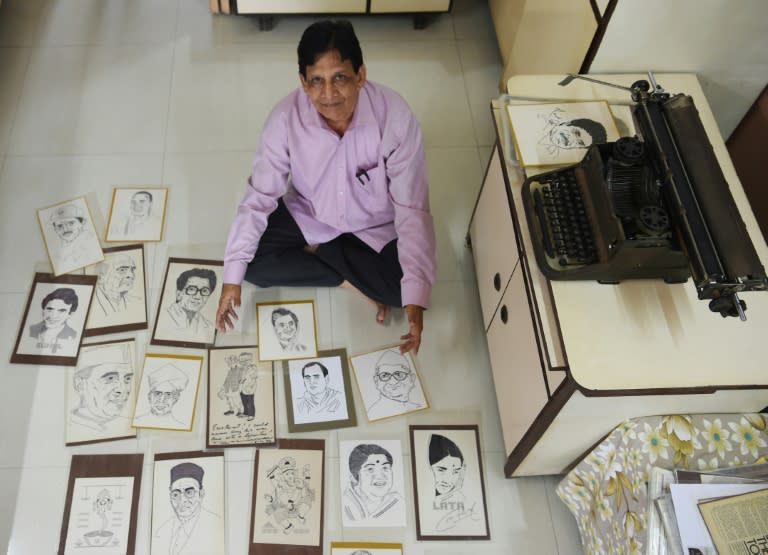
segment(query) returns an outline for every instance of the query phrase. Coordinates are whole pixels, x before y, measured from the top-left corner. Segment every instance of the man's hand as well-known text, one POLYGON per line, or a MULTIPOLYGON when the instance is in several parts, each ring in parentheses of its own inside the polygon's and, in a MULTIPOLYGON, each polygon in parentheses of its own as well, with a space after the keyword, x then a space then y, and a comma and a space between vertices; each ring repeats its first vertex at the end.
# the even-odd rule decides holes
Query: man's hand
POLYGON ((423 327, 423 307, 416 305, 407 305, 405 309, 409 326, 409 332, 399 338, 405 341, 400 347, 400 353, 412 351, 414 355, 417 355, 420 346, 423 327))
POLYGON ((216 315, 216 327, 221 333, 225 333, 230 330, 234 329, 234 321, 239 320, 235 309, 240 307, 241 303, 241 285, 225 284, 223 286, 216 315))

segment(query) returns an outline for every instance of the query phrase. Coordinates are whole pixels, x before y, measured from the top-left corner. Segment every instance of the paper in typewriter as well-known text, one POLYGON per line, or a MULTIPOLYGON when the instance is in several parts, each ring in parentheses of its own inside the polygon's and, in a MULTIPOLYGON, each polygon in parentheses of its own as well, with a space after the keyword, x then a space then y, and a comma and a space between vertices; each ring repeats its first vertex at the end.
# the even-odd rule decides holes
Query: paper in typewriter
POLYGON ((523 166, 546 166, 578 163, 591 145, 615 141, 619 138, 620 134, 610 108, 606 101, 591 101, 587 102, 570 102, 539 104, 509 105, 507 108, 519 158, 523 166))

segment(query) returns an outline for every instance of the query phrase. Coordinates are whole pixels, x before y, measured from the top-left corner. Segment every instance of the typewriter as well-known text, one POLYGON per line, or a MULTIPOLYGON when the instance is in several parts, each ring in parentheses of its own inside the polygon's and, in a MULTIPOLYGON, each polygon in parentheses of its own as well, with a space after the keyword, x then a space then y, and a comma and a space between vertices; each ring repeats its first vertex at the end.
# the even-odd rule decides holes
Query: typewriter
MULTIPOLYGON (((624 137, 615 142, 590 146, 581 163, 529 177, 523 184, 523 202, 538 265, 545 276, 553 280, 595 280, 602 283, 615 283, 629 279, 661 279, 669 283, 682 283, 691 277, 699 298, 709 300, 709 309, 724 316, 738 316, 745 321, 746 303, 737 296, 741 291, 765 291, 768 287, 768 279, 734 201, 691 97, 683 94, 670 95, 661 88, 649 73, 649 81, 640 80, 627 89, 634 103, 632 111, 640 137, 624 137)), ((579 75, 569 75, 560 85, 566 85, 574 78, 616 86, 579 75)))

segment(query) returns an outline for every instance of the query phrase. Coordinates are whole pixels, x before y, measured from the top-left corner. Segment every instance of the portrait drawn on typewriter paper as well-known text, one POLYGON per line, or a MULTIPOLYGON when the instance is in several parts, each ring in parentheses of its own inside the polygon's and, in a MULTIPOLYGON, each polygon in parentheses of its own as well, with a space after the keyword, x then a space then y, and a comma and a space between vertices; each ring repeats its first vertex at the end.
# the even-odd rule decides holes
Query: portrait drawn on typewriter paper
POLYGON ((223 261, 176 258, 169 258, 166 270, 161 297, 158 304, 151 344, 197 348, 207 348, 213 346, 216 334, 215 317, 223 276, 223 261))
POLYGON ((260 361, 309 358, 317 357, 317 336, 314 311, 314 301, 310 300, 300 301, 256 303, 257 327, 260 361))
POLYGON ((288 428, 290 432, 299 432, 356 426, 356 417, 347 361, 346 349, 319 351, 317 358, 283 361, 287 413, 288 411, 288 428))
POLYGON ((132 425, 137 428, 152 428, 185 431, 192 431, 195 408, 203 356, 146 353, 132 425))
POLYGON ((86 267, 85 274, 97 276, 94 298, 89 311, 84 335, 87 337, 127 331, 147 329, 148 325, 146 295, 144 253, 142 244, 104 248, 104 260, 94 265, 86 267))
POLYGON ((369 422, 427 409, 429 406, 414 359, 410 353, 400 353, 399 346, 392 346, 377 351, 355 356, 350 359, 369 422))
POLYGON ((273 366, 271 362, 259 362, 256 346, 212 348, 208 352, 208 405, 207 448, 224 447, 263 446, 275 443, 275 415, 273 366))
POLYGON ((51 274, 36 273, 34 279, 11 360, 15 363, 44 364, 72 366, 76 365, 84 328, 96 281, 95 276, 69 275, 55 277, 51 274))
POLYGON ((330 555, 403 555, 403 549, 402 544, 390 543, 344 542, 332 542, 330 555))
POLYGON ((402 449, 400 440, 356 440, 340 442, 340 478, 342 517, 343 527, 404 527, 406 523, 406 508, 402 449))
POLYGON ((143 454, 122 454, 118 455, 72 455, 58 552, 67 555, 88 555, 97 553, 101 555, 128 555, 135 552, 135 539, 139 492, 141 481, 143 454))
POLYGON ((540 166, 574 164, 582 160, 590 145, 616 141, 620 136, 608 104, 604 101, 590 101, 588 102, 566 102, 546 104, 530 104, 508 105, 507 109, 514 137, 517 153, 523 166, 540 166))
POLYGON ((79 197, 37 211, 38 220, 54 275, 59 276, 101 261, 104 257, 97 234, 95 230, 85 197, 79 197))
POLYGON ((411 451, 418 540, 490 540, 479 438, 478 426, 411 426, 410 428, 411 451))
POLYGON ((162 240, 168 192, 168 188, 147 188, 133 187, 131 188, 114 188, 106 235, 106 242, 158 242, 162 240))
POLYGON ((308 547, 301 553, 322 553, 324 461, 324 440, 290 440, 278 439, 278 449, 261 449, 256 451, 251 524, 251 553, 277 554, 284 553, 286 545, 308 547))
POLYGON ((77 366, 67 370, 67 379, 66 446, 137 437, 136 431, 132 426, 132 418, 136 397, 134 379, 136 375, 135 362, 135 340, 131 339, 82 345, 77 366))
POLYGON ((226 555, 224 457, 222 452, 206 452, 198 451, 155 454, 152 499, 151 537, 150 552, 154 555, 226 555))

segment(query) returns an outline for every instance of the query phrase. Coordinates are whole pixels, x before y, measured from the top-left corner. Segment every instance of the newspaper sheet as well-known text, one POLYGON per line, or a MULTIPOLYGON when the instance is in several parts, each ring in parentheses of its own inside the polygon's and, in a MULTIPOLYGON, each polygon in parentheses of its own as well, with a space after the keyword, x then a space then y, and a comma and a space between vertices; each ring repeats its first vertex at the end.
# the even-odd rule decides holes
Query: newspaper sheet
POLYGON ((699 509, 719 555, 744 555, 758 553, 768 553, 768 490, 763 490, 699 503, 699 509))

